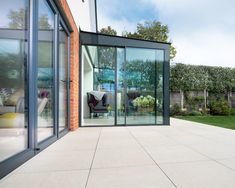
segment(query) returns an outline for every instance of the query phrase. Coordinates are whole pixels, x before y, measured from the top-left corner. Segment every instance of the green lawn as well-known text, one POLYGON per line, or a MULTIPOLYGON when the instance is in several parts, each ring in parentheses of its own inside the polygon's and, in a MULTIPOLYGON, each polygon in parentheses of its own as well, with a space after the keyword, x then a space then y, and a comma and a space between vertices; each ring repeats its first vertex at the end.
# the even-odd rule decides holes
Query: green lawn
POLYGON ((179 116, 175 117, 177 118, 185 120, 192 121, 200 123, 208 124, 210 125, 217 126, 225 128, 234 129, 235 131, 235 116, 179 116))

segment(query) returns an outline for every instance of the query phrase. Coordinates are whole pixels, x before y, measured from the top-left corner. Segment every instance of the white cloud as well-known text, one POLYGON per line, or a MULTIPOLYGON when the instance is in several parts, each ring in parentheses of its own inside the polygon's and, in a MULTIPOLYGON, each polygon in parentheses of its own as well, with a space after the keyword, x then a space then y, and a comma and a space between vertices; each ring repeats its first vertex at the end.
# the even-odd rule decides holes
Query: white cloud
POLYGON ((198 64, 203 65, 216 66, 235 67, 235 58, 234 54, 235 46, 235 40, 234 35, 227 35, 222 31, 217 31, 212 33, 210 29, 206 31, 200 32, 187 36, 179 36, 175 37, 174 43, 177 49, 177 55, 173 62, 179 62, 189 64, 198 64))
MULTIPOLYGON (((158 20, 169 26, 170 32, 170 37, 172 40, 173 44, 177 49, 177 55, 174 61, 190 64, 200 64, 214 66, 226 66, 235 67, 235 56, 233 55, 235 52, 235 18, 234 14, 235 10, 235 0, 229 0, 217 1, 211 0, 140 0, 135 3, 139 3, 142 6, 152 5, 153 9, 156 13, 158 20)), ((113 16, 110 16, 114 10, 115 14, 118 10, 108 4, 103 12, 100 8, 99 15, 99 26, 102 27, 110 25, 117 30, 120 35, 123 30, 134 31, 137 23, 133 23, 127 19, 113 16)), ((123 6, 128 6, 128 0, 125 5, 123 2, 123 6)))
POLYGON ((191 64, 200 64, 214 66, 226 66, 235 67, 235 56, 233 55, 235 50, 235 18, 234 14, 235 10, 235 0, 229 0, 217 1, 211 0, 140 0, 147 3, 152 3, 159 16, 159 20, 168 25, 170 29, 170 36, 173 40, 173 44, 177 49, 177 56, 173 61, 191 64))
POLYGON ((136 27, 136 23, 134 23, 129 21, 125 18, 121 18, 113 19, 112 17, 105 15, 105 13, 100 12, 99 15, 98 23, 99 29, 109 26, 110 26, 118 32, 118 35, 121 35, 123 31, 131 31, 131 32, 135 31, 136 27))

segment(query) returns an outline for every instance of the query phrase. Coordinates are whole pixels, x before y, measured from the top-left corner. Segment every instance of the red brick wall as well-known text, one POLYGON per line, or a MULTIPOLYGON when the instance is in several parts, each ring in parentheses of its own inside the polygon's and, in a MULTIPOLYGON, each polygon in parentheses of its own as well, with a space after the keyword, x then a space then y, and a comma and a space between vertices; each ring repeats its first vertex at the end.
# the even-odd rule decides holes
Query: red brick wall
POLYGON ((66 0, 59 0, 66 14, 71 26, 72 26, 73 32, 71 33, 70 44, 70 79, 72 80, 70 90, 70 130, 74 130, 78 128, 79 120, 78 114, 79 112, 79 74, 78 76, 79 70, 79 33, 71 12, 68 5, 66 0))

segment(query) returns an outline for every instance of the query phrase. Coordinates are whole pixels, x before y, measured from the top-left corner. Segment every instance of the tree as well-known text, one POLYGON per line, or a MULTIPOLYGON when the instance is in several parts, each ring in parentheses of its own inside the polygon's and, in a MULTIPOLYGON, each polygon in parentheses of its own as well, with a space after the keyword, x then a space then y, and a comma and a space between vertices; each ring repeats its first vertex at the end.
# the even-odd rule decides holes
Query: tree
POLYGON ((103 28, 100 30, 100 33, 109 35, 113 35, 116 36, 117 35, 117 31, 115 31, 115 30, 110 27, 112 26, 107 26, 109 27, 103 28))
MULTIPOLYGON (((17 11, 11 10, 10 11, 8 15, 8 17, 10 20, 8 27, 12 29, 25 29, 26 27, 26 10, 22 8, 17 11)), ((49 19, 47 15, 48 14, 43 14, 41 15, 40 15, 38 23, 40 29, 51 29, 52 27, 50 23, 49 24, 49 19)))
MULTIPOLYGON (((127 37, 134 38, 149 40, 160 42, 170 42, 169 37, 169 29, 167 25, 164 25, 160 22, 155 20, 153 21, 147 21, 143 24, 139 23, 137 26, 137 31, 133 33, 129 32, 123 32, 123 35, 127 37)), ((171 44, 170 49, 170 59, 172 59, 175 57, 176 53, 176 49, 171 44)))
MULTIPOLYGON (((136 32, 132 33, 133 32, 124 31, 122 32, 122 36, 133 38, 148 40, 150 40, 160 42, 171 42, 169 38, 169 29, 167 25, 164 25, 160 22, 155 20, 153 21, 147 21, 143 24, 139 23, 137 26, 136 32)), ((111 35, 117 35, 117 31, 116 31, 109 26, 106 28, 102 28, 100 31, 100 33, 111 35)), ((170 59, 172 59, 175 57, 176 53, 176 49, 171 44, 170 49, 170 59)))
POLYGON ((48 20, 49 20, 47 14, 42 14, 39 18, 39 22, 38 25, 39 23, 39 28, 42 29, 46 30, 51 29, 54 27, 52 26, 51 25, 48 20))
POLYGON ((181 100, 180 101, 181 111, 184 107, 184 91, 188 89, 189 85, 187 82, 187 79, 188 75, 187 75, 189 71, 187 69, 189 68, 185 65, 180 63, 177 64, 170 67, 170 90, 173 91, 180 91, 180 96, 181 100))
POLYGON ((229 68, 218 67, 200 66, 180 64, 175 65, 171 66, 170 87, 171 91, 180 91, 181 95, 181 101, 183 101, 182 96, 185 92, 190 91, 204 91, 204 108, 208 107, 207 106, 207 101, 208 93, 209 91, 210 95, 220 99, 221 95, 227 96, 228 103, 231 107, 231 95, 232 91, 235 91, 235 69, 229 68))
POLYGON ((23 29, 26 27, 25 23, 26 25, 26 20, 25 22, 26 17, 26 13, 25 9, 21 8, 21 9, 18 10, 20 11, 16 11, 10 10, 10 11, 8 15, 8 17, 10 20, 9 24, 9 28, 16 29, 23 29))

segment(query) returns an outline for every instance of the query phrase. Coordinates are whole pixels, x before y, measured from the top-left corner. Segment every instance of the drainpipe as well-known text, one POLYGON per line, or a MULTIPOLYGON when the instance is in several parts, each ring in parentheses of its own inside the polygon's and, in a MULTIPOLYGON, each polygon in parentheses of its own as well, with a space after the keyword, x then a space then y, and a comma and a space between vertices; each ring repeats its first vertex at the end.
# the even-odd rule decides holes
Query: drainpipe
POLYGON ((97 16, 98 18, 97 13, 97 0, 94 0, 95 8, 95 15, 96 29, 96 33, 98 33, 98 20, 97 16))

